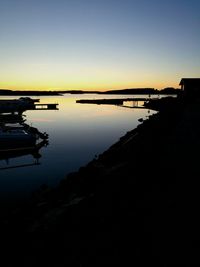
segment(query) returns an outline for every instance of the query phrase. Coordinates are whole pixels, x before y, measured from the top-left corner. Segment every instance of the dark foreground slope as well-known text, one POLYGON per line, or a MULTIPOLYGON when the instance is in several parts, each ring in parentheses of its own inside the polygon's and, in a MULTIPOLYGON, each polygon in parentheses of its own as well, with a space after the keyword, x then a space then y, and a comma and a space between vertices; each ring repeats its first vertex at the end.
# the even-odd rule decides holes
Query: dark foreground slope
POLYGON ((59 188, 53 190, 43 187, 40 192, 36 193, 32 200, 2 220, 1 227, 1 234, 2 256, 0 260, 6 262, 1 266, 128 266, 135 266, 155 264, 163 266, 182 264, 190 265, 195 264, 200 264, 199 252, 200 248, 200 221, 199 217, 200 203, 199 163, 200 139, 200 116, 199 103, 183 104, 176 100, 167 100, 162 106, 162 111, 146 120, 134 130, 129 132, 107 151, 78 171, 68 176, 61 184, 59 188))

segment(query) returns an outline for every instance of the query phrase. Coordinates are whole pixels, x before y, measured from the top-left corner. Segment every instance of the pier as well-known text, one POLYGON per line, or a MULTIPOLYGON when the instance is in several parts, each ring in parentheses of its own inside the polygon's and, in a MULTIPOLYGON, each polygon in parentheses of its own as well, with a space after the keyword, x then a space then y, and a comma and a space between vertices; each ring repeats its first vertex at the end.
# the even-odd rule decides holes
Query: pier
POLYGON ((28 110, 58 110, 58 104, 34 104, 33 106, 27 109, 28 110))
POLYGON ((139 97, 141 98, 127 98, 109 99, 85 99, 77 100, 76 103, 87 104, 98 104, 98 105, 102 104, 113 105, 117 105, 130 108, 139 108, 138 102, 146 102, 150 100, 150 98, 144 98, 139 97), (132 102, 132 105, 124 105, 124 102, 132 102))
POLYGON ((41 100, 37 99, 32 99, 28 97, 22 97, 18 99, 7 99, 0 100, 0 117, 2 113, 3 114, 12 114, 12 115, 16 114, 20 115, 24 112, 28 110, 58 110, 58 104, 56 103, 37 103, 41 100))

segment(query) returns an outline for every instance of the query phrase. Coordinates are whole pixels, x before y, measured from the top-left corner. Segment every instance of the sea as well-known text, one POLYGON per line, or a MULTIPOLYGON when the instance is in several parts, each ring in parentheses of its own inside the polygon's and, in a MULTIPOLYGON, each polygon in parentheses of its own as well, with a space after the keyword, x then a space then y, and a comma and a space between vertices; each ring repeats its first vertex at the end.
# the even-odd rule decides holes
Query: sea
MULTIPOLYGON (((30 97, 34 99, 39 99, 41 104, 58 104, 58 110, 28 110, 22 114, 26 124, 36 128, 41 132, 49 134, 48 143, 40 148, 36 153, 28 154, 21 155, 14 153, 8 157, 4 156, 4 152, 0 152, 0 202, 24 200, 38 190, 44 185, 51 187, 56 187, 69 173, 77 171, 81 167, 100 155, 129 131, 135 128, 140 124, 139 119, 147 119, 156 111, 145 109, 142 102, 125 101, 123 106, 115 105, 108 105, 86 104, 76 103, 76 100, 85 99, 131 98, 138 97, 148 98, 150 96, 142 95, 107 95, 85 94, 66 94, 59 96, 48 96, 30 97)), ((1 96, 1 99, 18 99, 19 97, 11 97, 1 96)))

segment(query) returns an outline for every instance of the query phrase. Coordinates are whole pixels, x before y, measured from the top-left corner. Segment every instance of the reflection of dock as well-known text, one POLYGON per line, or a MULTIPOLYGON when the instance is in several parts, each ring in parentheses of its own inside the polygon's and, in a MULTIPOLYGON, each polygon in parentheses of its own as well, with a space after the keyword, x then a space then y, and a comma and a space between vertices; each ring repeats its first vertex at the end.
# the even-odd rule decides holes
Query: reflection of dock
POLYGON ((4 167, 0 168, 0 170, 14 169, 15 168, 28 167, 37 165, 41 165, 40 164, 39 162, 36 162, 28 164, 15 165, 7 167, 4 167))
POLYGON ((0 160, 5 160, 7 163, 8 164, 10 159, 12 158, 16 158, 28 155, 32 155, 35 160, 33 163, 23 164, 1 167, 0 170, 11 169, 15 168, 32 166, 36 165, 40 165, 39 160, 41 157, 41 153, 40 155, 39 151, 42 147, 46 147, 48 145, 48 141, 46 140, 44 140, 37 144, 36 144, 18 147, 8 147, 0 148, 0 160))
MULTIPOLYGON (((23 154, 32 154, 39 150, 40 149, 44 146, 47 146, 48 145, 48 141, 44 140, 39 143, 35 145, 24 146, 20 147, 16 147, 10 148, 12 147, 4 148, 0 148, 0 153, 4 153, 5 156, 5 153, 13 153, 18 154, 16 153, 23 154)), ((1 156, 0 158, 1 160, 1 156)))
POLYGON ((23 118, 22 114, 0 114, 0 122, 3 123, 20 123, 24 122, 24 118, 23 118))

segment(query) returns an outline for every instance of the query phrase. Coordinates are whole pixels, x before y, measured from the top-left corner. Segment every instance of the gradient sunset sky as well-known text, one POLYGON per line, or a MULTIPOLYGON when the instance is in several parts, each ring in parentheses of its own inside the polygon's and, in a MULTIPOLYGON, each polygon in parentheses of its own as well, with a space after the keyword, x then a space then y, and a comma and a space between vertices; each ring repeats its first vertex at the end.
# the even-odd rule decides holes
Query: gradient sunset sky
POLYGON ((179 82, 182 77, 200 77, 200 0, 73 0, 0 0, 0 88, 13 89, 60 90, 80 89, 87 90, 100 90, 141 87, 153 87, 158 89, 170 86, 179 87, 179 82))

